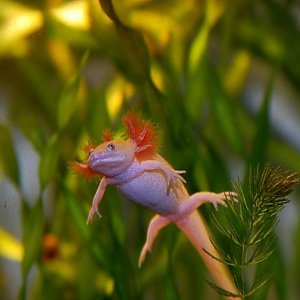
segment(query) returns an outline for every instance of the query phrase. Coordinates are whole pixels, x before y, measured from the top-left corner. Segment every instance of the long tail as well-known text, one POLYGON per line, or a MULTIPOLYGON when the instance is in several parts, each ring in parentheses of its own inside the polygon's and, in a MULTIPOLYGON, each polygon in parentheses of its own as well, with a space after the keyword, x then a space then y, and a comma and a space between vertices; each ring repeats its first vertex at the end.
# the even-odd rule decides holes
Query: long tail
MULTIPOLYGON (((204 249, 215 257, 219 258, 220 256, 210 240, 208 231, 205 222, 199 213, 196 211, 175 223, 185 234, 201 256, 205 264, 211 275, 217 284, 222 288, 235 294, 238 294, 238 292, 231 275, 227 267, 222 263, 213 258, 204 251, 204 249)), ((236 298, 228 297, 225 299, 238 299, 236 298)))

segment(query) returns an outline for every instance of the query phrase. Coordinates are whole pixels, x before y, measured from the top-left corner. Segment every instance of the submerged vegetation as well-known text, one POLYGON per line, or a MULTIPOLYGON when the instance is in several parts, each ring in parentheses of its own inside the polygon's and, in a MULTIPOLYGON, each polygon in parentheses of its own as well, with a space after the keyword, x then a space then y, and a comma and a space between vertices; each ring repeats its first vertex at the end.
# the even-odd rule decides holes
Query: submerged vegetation
POLYGON ((300 46, 299 5, 297 1, 266 0, 262 1, 189 0, 183 1, 117 0, 33 1, 6 0, 0 2, 0 292, 7 299, 99 299, 217 299, 224 291, 204 280, 208 276, 200 258, 175 227, 166 228, 160 235, 141 270, 137 263, 151 213, 126 201, 114 189, 108 190, 100 207, 102 218, 87 226, 86 219, 97 182, 85 181, 73 174, 69 167, 70 160, 85 159, 82 149, 88 142, 99 143, 103 129, 110 128, 118 136, 122 117, 126 111, 137 111, 157 125, 160 136, 160 151, 176 169, 186 170, 187 187, 190 193, 206 190, 218 192, 235 189, 238 201, 228 201, 228 207, 214 212, 212 206, 206 205, 200 208, 210 226, 213 241, 231 270, 242 297, 249 299, 295 299, 299 293, 300 251, 299 189, 292 195, 294 200, 287 202, 300 170, 299 120, 300 110, 300 46))
MULTIPOLYGON (((230 196, 228 200, 228 208, 222 209, 223 218, 218 214, 214 213, 212 218, 214 224, 224 237, 226 237, 228 246, 224 249, 216 246, 222 258, 221 261, 230 267, 241 298, 245 299, 257 292, 257 290, 261 288, 271 280, 274 271, 271 266, 273 255, 276 251, 276 242, 274 232, 276 226, 278 222, 278 215, 285 205, 289 202, 288 197, 295 185, 300 183, 296 173, 288 173, 278 167, 273 167, 268 164, 263 168, 258 167, 254 170, 250 169, 249 176, 244 185, 240 182, 234 184, 234 190, 236 194, 230 196), (252 284, 249 280, 249 270, 256 273, 252 279, 252 284)), ((208 283, 222 295, 229 295, 228 291, 223 290, 210 282, 208 283)), ((262 297, 267 298, 266 294, 262 297)))

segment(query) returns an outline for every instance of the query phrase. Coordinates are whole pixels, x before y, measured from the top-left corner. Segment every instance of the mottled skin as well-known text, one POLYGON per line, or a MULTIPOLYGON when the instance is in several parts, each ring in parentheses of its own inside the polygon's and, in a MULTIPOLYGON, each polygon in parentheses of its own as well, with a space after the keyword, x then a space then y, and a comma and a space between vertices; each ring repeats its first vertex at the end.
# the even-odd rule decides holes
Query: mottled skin
POLYGON ((107 185, 114 185, 125 197, 142 206, 156 213, 149 225, 146 242, 141 252, 139 260, 139 267, 143 262, 147 252, 151 250, 152 245, 157 235, 161 229, 170 223, 173 222, 181 229, 200 254, 206 265, 211 275, 219 286, 234 293, 238 293, 236 287, 226 266, 214 259, 205 252, 204 249, 219 259, 219 255, 210 240, 207 228, 203 219, 196 208, 207 202, 212 203, 216 208, 219 203, 225 205, 226 195, 225 193, 218 194, 210 192, 201 192, 189 195, 184 185, 185 181, 180 174, 185 172, 175 170, 159 155, 156 152, 148 158, 141 160, 137 158, 138 147, 147 147, 139 145, 136 141, 129 138, 128 140, 113 140, 105 142, 90 150, 87 165, 79 164, 83 168, 88 168, 94 172, 103 176, 101 180, 93 200, 92 206, 89 213, 87 222, 89 223, 95 214, 98 214, 98 206, 104 194, 107 185))

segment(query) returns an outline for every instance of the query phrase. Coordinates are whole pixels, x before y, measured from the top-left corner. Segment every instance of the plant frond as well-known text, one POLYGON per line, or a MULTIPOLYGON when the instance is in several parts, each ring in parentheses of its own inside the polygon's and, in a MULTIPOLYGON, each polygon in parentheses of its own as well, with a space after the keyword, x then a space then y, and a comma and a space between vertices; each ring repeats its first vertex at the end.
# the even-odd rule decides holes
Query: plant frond
POLYGON ((210 284, 208 285, 216 291, 216 292, 222 296, 226 297, 239 298, 241 297, 241 295, 233 293, 218 286, 211 282, 207 280, 205 280, 207 284, 210 284))
POLYGON ((254 282, 254 283, 249 290, 249 291, 243 296, 248 297, 252 295, 259 289, 264 286, 269 282, 270 282, 271 278, 272 278, 273 274, 269 275, 268 274, 265 278, 258 280, 260 281, 254 282))
MULTIPOLYGON (((220 249, 212 239, 213 244, 220 254, 220 258, 214 256, 204 250, 206 253, 215 259, 230 266, 232 271, 233 277, 237 287, 243 299, 253 294, 270 280, 271 277, 268 272, 259 276, 255 276, 252 284, 248 282, 251 277, 247 275, 249 268, 256 268, 269 260, 275 250, 274 245, 274 230, 278 222, 278 215, 285 205, 289 202, 288 195, 292 192, 294 185, 300 183, 296 173, 290 173, 268 163, 264 168, 260 167, 250 168, 246 184, 242 184, 240 180, 233 184, 234 195, 228 195, 227 208, 223 208, 218 212, 212 213, 212 221, 218 231, 227 239, 231 246, 226 249, 220 249), (218 218, 217 213, 222 213, 223 218, 218 218)), ((224 296, 228 296, 225 291, 214 285, 210 285, 220 294, 224 296)))

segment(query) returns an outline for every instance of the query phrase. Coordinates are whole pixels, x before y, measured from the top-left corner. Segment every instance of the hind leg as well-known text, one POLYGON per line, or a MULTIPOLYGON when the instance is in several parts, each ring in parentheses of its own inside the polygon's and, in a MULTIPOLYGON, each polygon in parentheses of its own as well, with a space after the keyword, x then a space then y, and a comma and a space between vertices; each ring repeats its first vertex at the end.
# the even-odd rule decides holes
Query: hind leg
POLYGON ((170 220, 167 218, 159 215, 155 215, 157 216, 153 217, 149 224, 148 229, 146 241, 143 247, 140 255, 139 260, 138 266, 141 267, 142 264, 148 251, 151 251, 152 245, 156 237, 161 229, 170 223, 170 220))
POLYGON ((199 192, 192 195, 185 201, 180 205, 180 210, 179 215, 184 216, 191 213, 192 212, 200 206, 205 203, 209 203, 213 204, 216 209, 218 204, 222 205, 227 206, 225 201, 236 195, 235 193, 231 192, 216 193, 210 192, 199 192))

